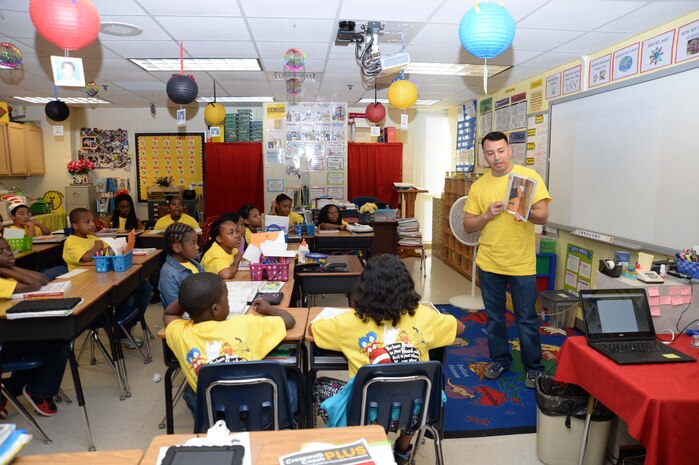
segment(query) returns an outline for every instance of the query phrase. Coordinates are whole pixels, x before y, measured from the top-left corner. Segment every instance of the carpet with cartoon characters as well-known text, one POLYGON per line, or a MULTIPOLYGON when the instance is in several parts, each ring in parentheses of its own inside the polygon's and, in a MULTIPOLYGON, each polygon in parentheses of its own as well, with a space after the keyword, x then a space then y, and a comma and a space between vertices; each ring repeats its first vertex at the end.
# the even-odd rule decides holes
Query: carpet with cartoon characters
MULTIPOLYGON (((447 349, 444 367, 445 390, 448 400, 445 406, 444 437, 449 438, 531 433, 536 430, 536 408, 535 391, 524 386, 525 371, 521 362, 519 343, 513 314, 507 312, 507 319, 510 347, 514 364, 495 381, 484 378, 484 371, 490 361, 485 327, 486 319, 485 311, 470 313, 449 305, 437 305, 441 311, 453 315, 465 324, 466 330, 457 337, 455 344, 447 349)), ((540 329, 544 367, 552 375, 555 363, 560 348, 568 334, 574 334, 574 330, 563 330, 543 324, 540 329)))

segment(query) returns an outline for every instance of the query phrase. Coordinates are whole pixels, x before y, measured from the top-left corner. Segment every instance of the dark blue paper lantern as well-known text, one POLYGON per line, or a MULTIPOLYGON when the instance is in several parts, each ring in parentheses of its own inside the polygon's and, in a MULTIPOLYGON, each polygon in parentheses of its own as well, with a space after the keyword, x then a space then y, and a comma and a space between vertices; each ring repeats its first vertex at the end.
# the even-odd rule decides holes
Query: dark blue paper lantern
POLYGON ((176 74, 171 77, 167 83, 166 90, 168 96, 173 102, 181 105, 185 105, 191 103, 197 98, 198 92, 198 86, 193 77, 181 74, 176 74))
POLYGON ((464 48, 473 55, 479 58, 488 59, 496 57, 510 46, 515 34, 515 20, 505 7, 495 2, 476 2, 473 8, 466 12, 459 25, 459 38, 464 48))
POLYGON ((65 102, 58 100, 54 100, 49 102, 45 105, 45 113, 47 117, 54 121, 60 122, 65 120, 69 117, 70 113, 69 108, 65 102))

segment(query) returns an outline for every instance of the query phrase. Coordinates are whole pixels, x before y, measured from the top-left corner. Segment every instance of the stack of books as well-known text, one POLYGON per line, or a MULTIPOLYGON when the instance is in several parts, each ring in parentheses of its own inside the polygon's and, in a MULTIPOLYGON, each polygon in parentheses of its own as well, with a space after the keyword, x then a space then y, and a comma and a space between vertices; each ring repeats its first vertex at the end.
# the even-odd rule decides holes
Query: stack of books
POLYGON ((402 218, 397 220, 398 224, 397 228, 398 238, 398 245, 401 247, 422 247, 422 236, 419 229, 419 221, 415 218, 402 218))
POLYGON ((15 424, 0 424, 0 464, 9 464, 22 448, 32 439, 32 435, 27 433, 25 430, 17 430, 15 424))

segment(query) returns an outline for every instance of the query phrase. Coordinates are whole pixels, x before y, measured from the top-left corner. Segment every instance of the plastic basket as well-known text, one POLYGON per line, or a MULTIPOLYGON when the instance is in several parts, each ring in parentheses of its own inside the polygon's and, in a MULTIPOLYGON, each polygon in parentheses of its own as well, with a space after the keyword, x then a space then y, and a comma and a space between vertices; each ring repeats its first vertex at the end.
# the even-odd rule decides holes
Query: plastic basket
POLYGON ((694 278, 699 279, 699 262, 684 261, 678 260, 677 263, 677 271, 684 274, 692 276, 694 278))
POLYGON ((133 250, 127 254, 119 256, 93 256, 94 259, 96 272, 107 272, 111 270, 118 272, 123 272, 130 268, 133 264, 133 250))
POLYGON ((26 237, 22 238, 13 238, 7 239, 8 244, 13 251, 21 252, 28 251, 32 249, 33 239, 32 237, 26 237))
POLYGON ((250 263, 250 273, 253 281, 259 281, 263 280, 272 281, 288 281, 289 273, 289 263, 278 263, 270 264, 250 263))
POLYGON ((305 229, 306 236, 314 236, 315 226, 311 224, 300 224, 294 226, 294 230, 295 234, 301 236, 305 229))

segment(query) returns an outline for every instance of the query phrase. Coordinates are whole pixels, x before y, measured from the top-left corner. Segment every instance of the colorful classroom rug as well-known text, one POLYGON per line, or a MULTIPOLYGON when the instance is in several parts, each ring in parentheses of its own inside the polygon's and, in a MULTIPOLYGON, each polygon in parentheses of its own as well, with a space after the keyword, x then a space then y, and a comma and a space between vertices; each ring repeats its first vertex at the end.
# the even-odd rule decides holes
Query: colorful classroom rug
MULTIPOLYGON (((438 305, 439 310, 453 315, 465 324, 466 328, 452 347, 447 348, 444 368, 446 396, 444 434, 445 438, 454 438, 529 433, 536 431, 536 408, 535 391, 524 387, 525 371, 521 363, 519 344, 513 315, 508 312, 507 319, 510 348, 513 358, 513 366, 494 381, 485 378, 483 373, 489 362, 489 355, 486 333, 486 311, 470 313, 449 305, 438 305)), ((556 357, 568 333, 573 334, 573 330, 561 330, 542 323, 540 330, 544 363, 547 374, 553 374, 556 357)))

